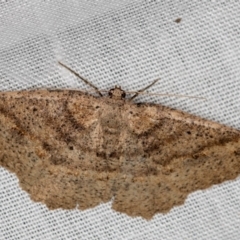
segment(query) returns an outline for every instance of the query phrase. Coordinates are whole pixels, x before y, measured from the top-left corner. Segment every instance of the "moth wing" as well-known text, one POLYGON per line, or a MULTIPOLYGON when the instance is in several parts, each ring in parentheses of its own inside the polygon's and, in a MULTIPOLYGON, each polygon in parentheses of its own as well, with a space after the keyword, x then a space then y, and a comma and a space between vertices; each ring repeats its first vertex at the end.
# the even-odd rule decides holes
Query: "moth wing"
POLYGON ((0 164, 16 174, 18 176, 21 187, 28 192, 33 200, 44 202, 50 209, 61 208, 75 208, 77 204, 79 208, 84 209, 98 205, 99 203, 111 200, 111 182, 106 180, 109 179, 108 173, 103 173, 99 174, 95 170, 100 161, 93 161, 94 155, 92 148, 93 143, 88 141, 90 134, 97 134, 92 132, 92 126, 98 125, 98 114, 96 110, 95 103, 92 103, 93 97, 79 91, 43 90, 38 90, 34 91, 9 92, 0 94, 0 164))
POLYGON ((144 104, 140 106, 131 106, 126 112, 126 116, 128 123, 128 131, 133 134, 128 140, 133 139, 136 151, 129 154, 128 162, 132 162, 131 166, 143 166, 136 172, 131 168, 130 173, 118 181, 117 184, 113 208, 118 211, 124 212, 132 216, 141 216, 148 219, 158 212, 164 213, 168 211, 173 207, 184 203, 187 195, 194 191, 207 188, 215 184, 222 183, 223 181, 235 179, 240 173, 240 131, 236 130, 232 128, 179 111, 159 105, 150 105, 144 104))

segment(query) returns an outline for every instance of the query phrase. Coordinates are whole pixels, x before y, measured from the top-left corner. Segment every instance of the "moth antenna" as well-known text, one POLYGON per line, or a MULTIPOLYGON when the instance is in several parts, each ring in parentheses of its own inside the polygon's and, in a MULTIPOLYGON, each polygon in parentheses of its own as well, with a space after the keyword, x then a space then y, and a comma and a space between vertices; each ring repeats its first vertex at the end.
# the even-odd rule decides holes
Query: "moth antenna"
POLYGON ((138 96, 139 94, 139 93, 143 92, 152 86, 158 81, 161 79, 157 79, 155 80, 150 84, 144 88, 139 90, 140 91, 135 92, 137 93, 131 97, 130 100, 132 100, 138 96))
MULTIPOLYGON (((165 93, 167 94, 150 93, 138 92, 138 94, 142 95, 155 96, 162 96, 173 97, 188 98, 198 99, 203 100, 207 100, 206 98, 202 97, 195 96, 185 95, 171 94, 165 93)), ((131 94, 137 93, 135 91, 126 91, 126 93, 131 94)))
POLYGON ((83 77, 81 76, 76 72, 64 64, 59 61, 58 60, 59 65, 60 65, 67 69, 68 70, 80 79, 85 83, 93 88, 94 88, 95 91, 101 96, 103 96, 99 89, 93 84, 89 81, 83 77))

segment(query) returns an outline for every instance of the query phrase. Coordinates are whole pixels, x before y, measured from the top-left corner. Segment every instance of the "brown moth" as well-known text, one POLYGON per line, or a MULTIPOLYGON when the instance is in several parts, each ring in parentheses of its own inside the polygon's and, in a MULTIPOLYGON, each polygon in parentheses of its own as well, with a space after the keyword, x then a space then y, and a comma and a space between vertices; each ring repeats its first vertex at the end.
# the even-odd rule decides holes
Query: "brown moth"
POLYGON ((94 207, 101 203, 113 200, 112 208, 117 211, 125 213, 131 216, 141 216, 147 219, 151 218, 157 213, 165 213, 175 206, 183 204, 189 193, 200 189, 204 189, 227 180, 235 179, 240 173, 240 131, 235 129, 157 104, 145 103, 137 103, 125 98, 125 93, 119 86, 109 91, 109 96, 103 97, 96 97, 81 91, 65 90, 36 90, 0 93, 0 165, 15 173, 18 177, 21 187, 30 194, 32 200, 45 203, 49 209, 59 208, 70 209, 77 207, 82 210, 94 207))

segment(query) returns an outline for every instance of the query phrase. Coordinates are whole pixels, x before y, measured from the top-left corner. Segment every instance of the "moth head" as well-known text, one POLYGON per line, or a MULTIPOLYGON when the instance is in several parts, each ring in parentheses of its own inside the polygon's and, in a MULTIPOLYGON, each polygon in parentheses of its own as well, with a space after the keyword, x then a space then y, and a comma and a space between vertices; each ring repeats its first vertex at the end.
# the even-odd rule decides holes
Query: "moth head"
POLYGON ((125 91, 122 90, 120 86, 116 85, 115 88, 109 90, 108 94, 110 98, 118 100, 120 100, 124 99, 126 95, 125 91))

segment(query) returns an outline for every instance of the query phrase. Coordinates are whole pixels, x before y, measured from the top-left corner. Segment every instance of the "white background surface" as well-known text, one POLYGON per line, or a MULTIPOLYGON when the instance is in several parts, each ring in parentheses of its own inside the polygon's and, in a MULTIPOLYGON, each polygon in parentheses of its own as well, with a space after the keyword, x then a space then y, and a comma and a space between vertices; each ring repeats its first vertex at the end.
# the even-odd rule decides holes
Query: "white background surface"
MULTIPOLYGON (((178 98, 142 96, 135 101, 151 101, 176 108, 240 129, 240 2, 235 3, 207 1, 203 3, 191 1, 137 1, 123 0, 42 1, 38 0, 12 1, 0 1, 0 91, 36 88, 90 89, 66 70, 57 65, 57 61, 60 60, 85 77, 101 89, 108 89, 117 84, 126 90, 139 90, 160 76, 161 81, 151 88, 148 92, 192 95, 206 97, 206 101, 187 98, 178 98), (179 24, 173 21, 179 17, 183 18, 179 24)), ((174 208, 166 215, 158 214, 150 221, 140 218, 132 218, 111 210, 111 203, 103 204, 93 209, 85 211, 74 210, 70 211, 62 210, 50 211, 42 204, 32 202, 27 193, 20 190, 16 176, 0 167, 0 239, 240 239, 240 180, 230 181, 203 191, 198 191, 189 195, 184 205, 174 208)))

